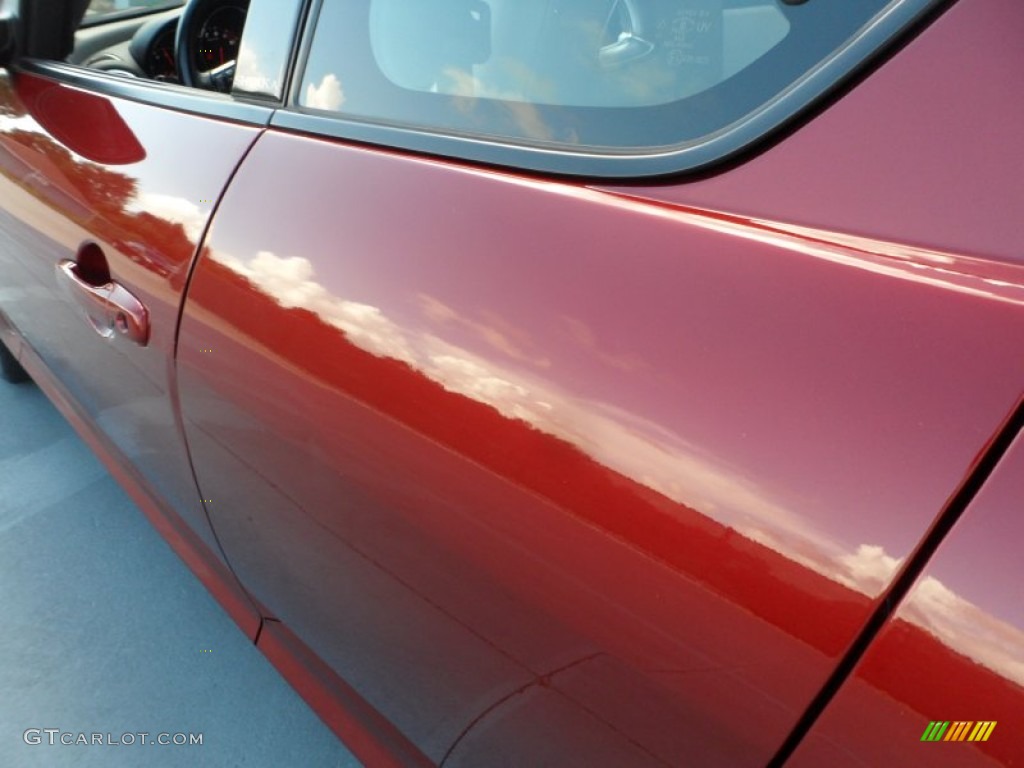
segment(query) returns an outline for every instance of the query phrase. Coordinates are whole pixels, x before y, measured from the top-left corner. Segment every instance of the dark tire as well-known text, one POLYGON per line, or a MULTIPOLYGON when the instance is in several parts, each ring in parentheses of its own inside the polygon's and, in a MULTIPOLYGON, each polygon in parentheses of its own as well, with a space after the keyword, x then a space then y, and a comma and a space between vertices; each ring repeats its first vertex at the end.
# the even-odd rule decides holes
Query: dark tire
POLYGON ((0 342, 0 378, 9 382, 16 383, 28 381, 30 378, 28 374, 22 366, 2 342, 0 342))

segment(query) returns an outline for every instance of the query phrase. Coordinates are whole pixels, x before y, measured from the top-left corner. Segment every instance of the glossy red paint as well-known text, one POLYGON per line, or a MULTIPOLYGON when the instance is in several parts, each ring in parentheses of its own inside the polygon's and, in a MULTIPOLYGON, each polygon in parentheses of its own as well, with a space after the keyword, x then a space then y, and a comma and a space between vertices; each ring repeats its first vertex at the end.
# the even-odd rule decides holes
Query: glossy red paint
POLYGON ((279 672, 346 744, 357 758, 366 765, 382 768, 423 768, 434 765, 396 730, 393 725, 378 713, 367 707, 365 700, 341 679, 298 638, 279 622, 267 619, 262 625, 257 645, 279 672))
MULTIPOLYGON (((4 304, 26 365, 248 634, 264 609, 260 649, 368 764, 520 765, 762 765, 776 752, 1024 390, 1024 271, 1009 206, 1024 202, 1019 170, 982 149, 971 116, 999 113, 998 136, 1024 133, 1024 114, 1002 61, 1013 60, 1021 16, 1009 0, 967 0, 831 108, 747 163, 697 181, 591 188, 249 127, 85 92, 42 77, 0 75, 0 96, 21 121, 0 129, 1 227, 26 248, 0 257, 20 300, 4 304), (152 312, 153 334, 146 347, 101 339, 57 295, 52 268, 89 238, 102 249, 111 275, 152 312), (247 599, 219 556, 183 450, 186 436, 203 499, 229 561, 256 602, 247 599), (198 261, 199 239, 222 188, 252 146, 221 202, 198 261), (174 328, 192 264, 179 337, 174 328)), ((927 574, 796 756, 796 763, 914 760, 930 718, 1000 718, 998 738, 969 755, 1006 764, 1023 752, 1017 658, 991 660, 995 639, 1021 650, 1015 551, 1022 454, 1019 444, 946 543, 927 574), (941 610, 952 606, 992 633, 987 645, 941 610), (859 717, 876 729, 866 741, 853 738, 859 717), (998 568, 990 580, 977 566, 980 554, 998 568)))
MULTIPOLYGON (((996 280, 1004 265, 1024 265, 1019 218, 1010 212, 1024 209, 1023 161, 1018 147, 1024 115, 1018 76, 1024 23, 1018 0, 959 0, 864 80, 783 139, 726 171, 692 183, 630 186, 629 193, 761 219, 777 221, 987 260, 971 266, 996 280)), ((1010 281, 1019 283, 1019 270, 1012 268, 1010 281)))
POLYGON ((1024 580, 1021 510, 1024 497, 1024 434, 1020 436, 930 562, 927 571, 868 652, 854 676, 849 678, 792 760, 793 766, 842 766, 886 763, 970 766, 1016 765, 1024 756, 1021 722, 1024 711, 1024 606, 1020 588, 1024 580), (920 738, 931 720, 970 721, 993 720, 998 723, 987 742, 921 743, 920 738))
POLYGON ((20 332, 91 423, 116 447, 116 461, 135 468, 149 487, 149 495, 172 516, 183 518, 211 553, 219 552, 195 486, 175 408, 173 362, 177 320, 185 284, 205 223, 225 181, 259 130, 94 94, 40 76, 0 74, 0 100, 13 115, 0 132, 0 184, 3 196, 2 227, 23 247, 0 252, 0 266, 14 298, 3 306, 12 326, 20 332), (85 314, 114 317, 108 308, 86 297, 87 284, 76 290, 57 270, 61 262, 82 260, 89 256, 88 272, 101 283, 112 278, 123 303, 138 299, 132 306, 146 320, 145 347, 116 331, 104 340, 85 314))
POLYGON ((1024 329, 1021 281, 992 284, 960 254, 704 210, 269 132, 260 138, 223 199, 189 291, 178 355, 183 414, 202 492, 230 561, 255 597, 434 761, 471 766, 496 753, 515 763, 757 765, 770 759, 883 594, 900 560, 909 555, 1021 394, 1024 360, 1011 352, 1024 329), (262 191, 277 186, 293 190, 269 207, 262 191))

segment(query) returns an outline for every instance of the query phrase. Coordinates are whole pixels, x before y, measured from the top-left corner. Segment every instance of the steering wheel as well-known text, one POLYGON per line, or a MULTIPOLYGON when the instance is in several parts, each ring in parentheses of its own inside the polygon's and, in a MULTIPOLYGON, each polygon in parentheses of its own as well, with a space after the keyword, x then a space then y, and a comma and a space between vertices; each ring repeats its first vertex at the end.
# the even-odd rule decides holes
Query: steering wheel
POLYGON ((188 0, 178 20, 175 41, 175 61, 180 82, 188 86, 223 92, 230 92, 237 64, 238 47, 248 7, 248 0, 188 0))

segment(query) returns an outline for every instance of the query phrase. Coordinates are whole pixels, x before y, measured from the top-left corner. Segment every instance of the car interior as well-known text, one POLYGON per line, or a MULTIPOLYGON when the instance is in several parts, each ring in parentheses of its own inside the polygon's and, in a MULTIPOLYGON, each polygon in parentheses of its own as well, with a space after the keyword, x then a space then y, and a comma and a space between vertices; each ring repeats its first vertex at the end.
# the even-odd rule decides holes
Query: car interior
POLYGON ((181 6, 153 13, 133 14, 123 18, 101 18, 98 23, 90 23, 88 16, 76 33, 74 49, 67 60, 71 63, 120 75, 195 86, 222 91, 230 90, 230 77, 233 65, 237 58, 248 7, 248 0, 193 0, 181 6))

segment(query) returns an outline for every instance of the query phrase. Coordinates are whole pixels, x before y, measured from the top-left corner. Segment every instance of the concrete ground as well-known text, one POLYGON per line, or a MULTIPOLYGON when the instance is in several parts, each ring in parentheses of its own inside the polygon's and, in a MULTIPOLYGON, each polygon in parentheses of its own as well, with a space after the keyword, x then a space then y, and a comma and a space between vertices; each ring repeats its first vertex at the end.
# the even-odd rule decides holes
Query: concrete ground
POLYGON ((0 383, 0 606, 5 624, 0 630, 0 768, 78 768, 244 766, 356 767, 360 766, 229 619, 34 385, 0 383), (182 740, 201 735, 202 744, 166 745, 152 742, 182 740), (104 744, 60 743, 94 739, 94 732, 104 744))

